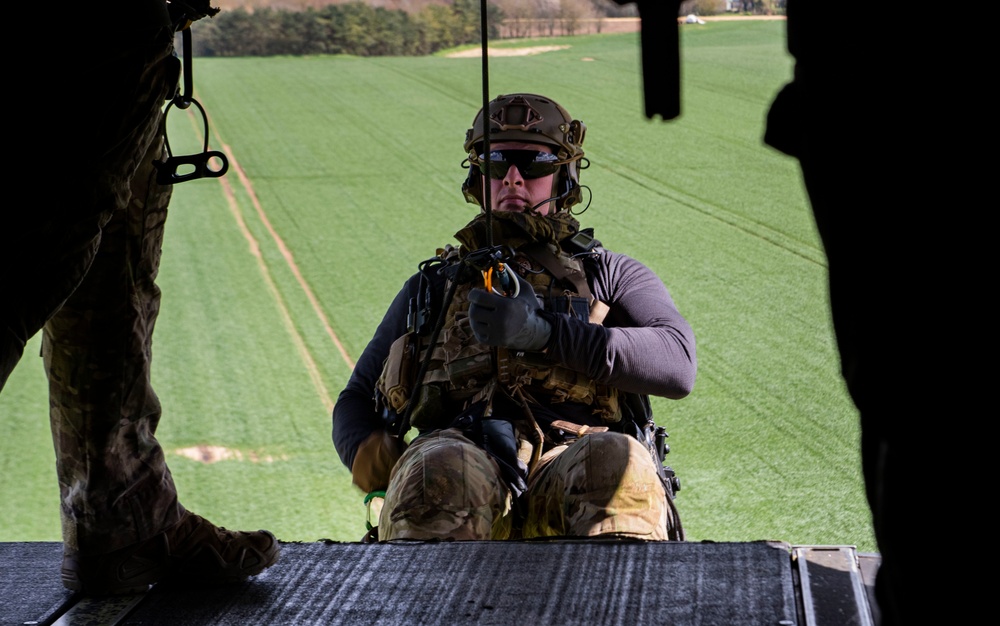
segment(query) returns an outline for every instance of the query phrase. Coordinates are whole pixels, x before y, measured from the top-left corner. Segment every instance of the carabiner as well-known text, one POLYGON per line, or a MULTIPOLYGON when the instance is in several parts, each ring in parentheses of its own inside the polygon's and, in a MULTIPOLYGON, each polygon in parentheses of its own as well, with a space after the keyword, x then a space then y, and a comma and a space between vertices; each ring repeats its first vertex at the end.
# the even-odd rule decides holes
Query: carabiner
POLYGON ((497 262, 495 267, 490 267, 482 272, 484 279, 485 289, 500 296, 516 298, 519 294, 520 290, 520 283, 510 266, 501 262, 497 262), (496 272, 497 280, 499 284, 499 289, 493 286, 493 276, 495 270, 496 272))

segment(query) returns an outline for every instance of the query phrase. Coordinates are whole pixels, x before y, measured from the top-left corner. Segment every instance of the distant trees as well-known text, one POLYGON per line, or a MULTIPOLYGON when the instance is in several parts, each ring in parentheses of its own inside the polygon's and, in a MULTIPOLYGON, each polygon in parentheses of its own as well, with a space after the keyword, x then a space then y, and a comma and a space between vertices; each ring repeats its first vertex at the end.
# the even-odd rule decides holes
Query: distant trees
POLYGON ((498 5, 504 16, 499 35, 506 38, 520 38, 538 36, 558 36, 591 33, 601 33, 608 23, 608 18, 638 18, 639 14, 635 3, 619 4, 613 0, 491 0, 498 5))
MULTIPOLYGON (((238 0, 250 8, 228 8, 213 18, 197 21, 193 27, 194 54, 201 56, 262 56, 328 54, 348 54, 363 56, 430 54, 444 48, 480 42, 480 0, 253 0, 238 0), (292 9, 272 8, 272 4, 292 9)), ((635 4, 620 5, 612 0, 490 0, 488 7, 489 38, 517 38, 579 34, 583 32, 601 32, 607 18, 637 16, 635 4)), ((680 14, 711 15, 724 12, 784 13, 785 0, 683 0, 680 14)))
MULTIPOLYGON (((463 44, 481 42, 480 0, 453 0, 452 5, 429 4, 416 14, 419 22, 423 24, 428 51, 432 52, 440 49, 463 44)), ((494 3, 487 4, 489 29, 488 38, 492 39, 499 35, 499 25, 502 20, 502 12, 494 3)))
MULTIPOLYGON (((260 8, 251 12, 241 8, 221 12, 213 18, 196 22, 192 28, 194 54, 201 56, 258 56, 332 54, 350 54, 359 56, 404 55, 418 55, 429 54, 446 47, 480 42, 480 0, 453 0, 451 4, 429 4, 415 13, 375 6, 359 1, 294 11, 260 8)), ((503 14, 496 5, 488 4, 489 38, 498 37, 503 14)))
POLYGON ((735 0, 685 0, 681 2, 679 13, 682 15, 694 14, 700 16, 711 16, 721 14, 727 11, 727 7, 731 5, 735 0))
MULTIPOLYGON (((275 0, 230 0, 227 8, 213 18, 197 21, 193 27, 194 54, 201 56, 262 56, 328 54, 349 54, 361 56, 430 54, 444 48, 480 42, 480 0, 275 0)), ((612 0, 491 0, 487 3, 489 39, 580 34, 586 32, 601 32, 607 18, 637 16, 634 4, 619 5, 612 0)), ((784 0, 755 0, 760 3, 784 0)), ((697 0, 704 2, 725 0, 697 0)))
POLYGON ((755 15, 773 15, 785 13, 786 0, 685 0, 681 3, 680 14, 684 15, 692 13, 703 16, 722 14, 728 12, 755 15))
POLYGON ((611 0, 494 0, 503 13, 504 19, 500 33, 502 37, 515 38, 580 34, 584 32, 601 32, 606 17, 634 17, 638 15, 634 5, 619 5, 611 0))
POLYGON ((507 30, 506 35, 515 38, 528 37, 531 32, 532 20, 535 19, 534 10, 535 0, 499 0, 502 6, 502 10, 505 16, 505 26, 507 30))

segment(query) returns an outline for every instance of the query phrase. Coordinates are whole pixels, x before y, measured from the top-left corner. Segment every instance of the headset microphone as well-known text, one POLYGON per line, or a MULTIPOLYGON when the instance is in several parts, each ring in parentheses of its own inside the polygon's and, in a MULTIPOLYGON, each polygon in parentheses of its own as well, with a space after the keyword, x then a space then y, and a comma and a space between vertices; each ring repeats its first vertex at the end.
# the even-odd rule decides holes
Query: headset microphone
POLYGON ((567 189, 562 193, 556 196, 547 199, 542 201, 528 209, 526 213, 532 214, 540 207, 551 202, 556 202, 563 199, 569 195, 573 188, 572 185, 567 185, 567 189))

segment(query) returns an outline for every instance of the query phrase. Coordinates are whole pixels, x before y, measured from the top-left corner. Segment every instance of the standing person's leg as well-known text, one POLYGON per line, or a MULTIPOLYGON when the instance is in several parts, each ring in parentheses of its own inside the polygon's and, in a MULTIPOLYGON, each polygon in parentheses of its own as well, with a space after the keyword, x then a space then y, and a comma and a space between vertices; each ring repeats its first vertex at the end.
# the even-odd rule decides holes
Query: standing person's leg
POLYGON ((225 531, 182 509, 156 433, 161 408, 150 383, 151 340, 161 296, 156 283, 170 188, 156 185, 153 160, 163 157, 162 104, 177 82, 176 64, 172 62, 172 33, 168 29, 132 51, 126 50, 102 68, 106 89, 100 96, 122 115, 118 134, 101 138, 111 149, 99 152, 93 178, 79 181, 84 213, 96 212, 89 207, 113 206, 93 261, 81 284, 44 327, 43 355, 50 386, 50 413, 60 486, 64 542, 63 583, 70 588, 93 593, 123 592, 140 589, 181 570, 190 577, 216 582, 238 580, 260 572, 278 558, 278 542, 266 531, 247 533, 225 531))
POLYGON ((584 435, 568 446, 560 446, 549 451, 529 478, 523 537, 528 538, 563 536, 584 537, 610 535, 651 540, 668 540, 666 492, 648 450, 632 437, 618 433, 605 432, 584 435))
POLYGON ((162 0, 131 0, 111 2, 98 9, 86 3, 68 3, 48 18, 49 35, 46 45, 51 53, 30 63, 14 63, 12 83, 31 93, 34 101, 45 105, 25 109, 18 127, 26 133, 16 155, 23 166, 13 182, 31 194, 33 204, 13 205, 0 213, 0 314, 0 390, 22 355, 25 345, 59 309, 83 281, 101 244, 102 230, 116 210, 124 210, 131 195, 131 178, 157 132, 155 124, 166 95, 178 85, 178 67, 171 67, 173 33, 166 3, 162 0))
POLYGON ((50 387, 50 412, 62 498, 64 537, 68 549, 101 554, 141 541, 180 521, 181 511, 163 453, 154 436, 161 414, 159 401, 150 384, 151 340, 161 296, 155 282, 171 188, 148 183, 156 176, 150 161, 162 151, 162 140, 157 137, 135 176, 134 194, 125 210, 116 210, 103 230, 101 244, 92 267, 77 290, 43 328, 43 356, 50 387))

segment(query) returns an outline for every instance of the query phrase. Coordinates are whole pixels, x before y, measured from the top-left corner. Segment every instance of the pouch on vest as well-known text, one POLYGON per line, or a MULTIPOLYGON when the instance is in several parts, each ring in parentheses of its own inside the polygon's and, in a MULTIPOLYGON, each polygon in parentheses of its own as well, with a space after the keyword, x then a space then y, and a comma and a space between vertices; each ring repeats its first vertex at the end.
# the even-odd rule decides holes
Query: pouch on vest
POLYGON ((447 427, 447 422, 451 420, 446 418, 442 398, 442 392, 440 386, 434 383, 426 383, 420 386, 417 399, 410 416, 410 424, 421 433, 447 427))
POLYGON ((595 410, 595 414, 599 414, 604 422, 609 423, 617 423, 621 421, 623 413, 619 401, 619 392, 617 388, 605 385, 598 384, 596 387, 596 403, 599 408, 595 410))
POLYGON ((492 357, 490 352, 484 350, 483 352, 445 363, 445 368, 452 387, 459 393, 463 390, 476 390, 484 386, 493 378, 494 372, 492 357))
POLYGON ((407 406, 414 383, 416 364, 416 347, 417 339, 415 333, 408 333, 396 339, 392 344, 388 356, 385 361, 382 373, 377 383, 377 390, 384 396, 389 407, 401 414, 407 406))

